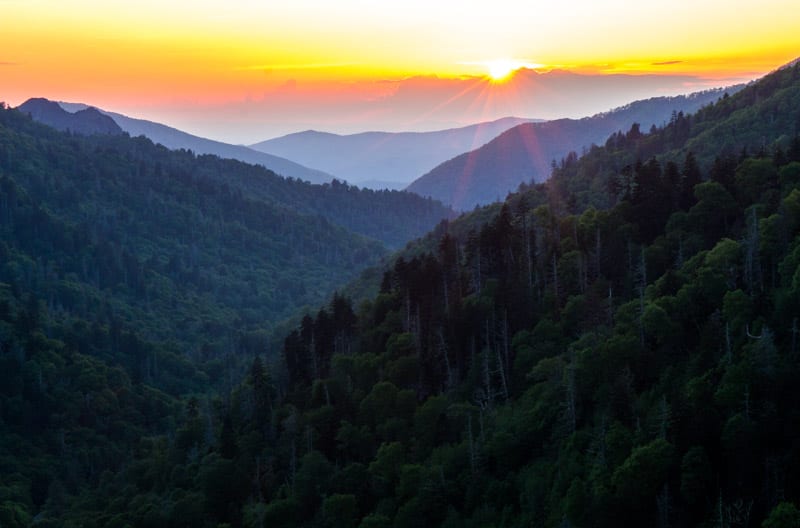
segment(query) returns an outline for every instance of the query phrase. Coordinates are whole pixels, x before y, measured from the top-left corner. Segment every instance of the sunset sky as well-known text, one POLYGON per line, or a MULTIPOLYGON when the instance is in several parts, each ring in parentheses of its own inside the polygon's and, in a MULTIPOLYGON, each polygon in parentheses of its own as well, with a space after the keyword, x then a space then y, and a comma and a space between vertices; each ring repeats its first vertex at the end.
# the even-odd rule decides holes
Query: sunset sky
POLYGON ((643 2, 575 0, 549 1, 358 1, 266 0, 188 1, 0 0, 0 99, 14 106, 33 96, 91 104, 130 115, 161 121, 200 135, 236 142, 251 142, 306 128, 345 132, 373 129, 429 129, 512 115, 542 118, 575 117, 608 109, 640 96, 682 93, 754 79, 800 55, 797 0, 740 1, 736 0, 656 0, 643 2), (546 98, 535 90, 562 91, 566 77, 583 86, 561 99, 546 98), (520 67, 531 70, 499 80, 486 77, 520 67), (590 97, 599 85, 606 95, 590 97))

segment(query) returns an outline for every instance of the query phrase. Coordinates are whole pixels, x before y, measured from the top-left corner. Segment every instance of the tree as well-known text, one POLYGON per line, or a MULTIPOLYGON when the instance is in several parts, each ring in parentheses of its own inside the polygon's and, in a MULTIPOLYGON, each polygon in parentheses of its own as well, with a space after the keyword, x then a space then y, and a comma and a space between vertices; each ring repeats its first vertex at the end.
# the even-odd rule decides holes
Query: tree
POLYGON ((687 210, 694 204, 694 187, 702 182, 702 175, 696 159, 693 153, 689 151, 686 156, 683 165, 678 186, 679 192, 679 204, 680 209, 687 210))
POLYGON ((793 504, 789 502, 781 502, 772 510, 767 518, 762 523, 762 528, 795 528, 800 526, 800 510, 793 504))
POLYGON ((666 480, 669 471, 675 459, 675 448, 661 437, 647 444, 634 448, 628 458, 613 473, 611 482, 619 499, 629 503, 636 508, 641 508, 643 503, 653 501, 657 493, 666 480))
POLYGON ((374 459, 369 465, 369 472, 372 476, 376 492, 380 495, 387 496, 394 492, 394 487, 398 480, 400 475, 400 470, 405 460, 402 444, 398 442, 382 443, 374 459))
POLYGON ((715 242, 725 234, 734 219, 738 208, 732 195, 721 185, 715 182, 705 182, 695 186, 694 192, 697 202, 689 211, 689 223, 697 229, 702 226, 700 233, 708 244, 715 242))
POLYGON ((322 509, 326 526, 333 528, 354 528, 358 520, 358 511, 356 497, 351 494, 333 494, 324 499, 322 509))
POLYGON ((743 161, 736 170, 735 177, 735 187, 738 200, 741 205, 747 205, 760 199, 763 193, 769 189, 777 186, 778 178, 777 170, 771 159, 754 159, 750 158, 743 161))
POLYGON ((681 463, 681 475, 680 492, 682 497, 688 505, 701 507, 705 506, 706 501, 712 488, 713 482, 713 476, 711 463, 703 447, 699 446, 693 446, 683 457, 681 463))

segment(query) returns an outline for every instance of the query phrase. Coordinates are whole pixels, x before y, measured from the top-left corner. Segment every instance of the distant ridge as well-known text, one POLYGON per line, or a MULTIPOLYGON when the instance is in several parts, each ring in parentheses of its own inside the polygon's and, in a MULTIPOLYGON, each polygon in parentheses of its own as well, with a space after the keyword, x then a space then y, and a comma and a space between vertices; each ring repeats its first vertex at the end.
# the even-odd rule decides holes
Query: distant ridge
POLYGON ((540 123, 524 123, 508 130, 482 147, 460 155, 441 164, 409 185, 406 190, 437 199, 457 209, 463 210, 502 199, 522 183, 545 180, 550 174, 552 162, 561 160, 571 151, 579 152, 593 144, 601 144, 614 132, 629 129, 633 123, 639 123, 644 132, 654 125, 661 125, 669 120, 673 112, 692 112, 715 101, 725 93, 732 94, 742 89, 744 84, 731 87, 704 91, 684 96, 658 97, 631 103, 613 110, 578 120, 562 119, 540 123))
POLYGON ((318 168, 356 185, 372 188, 403 188, 422 174, 458 154, 479 147, 506 130, 520 124, 539 120, 514 117, 507 117, 498 120, 480 123, 464 127, 428 132, 367 132, 345 135, 309 130, 264 141, 251 145, 253 149, 294 160, 305 165, 318 168))
POLYGON ((21 112, 29 114, 34 120, 62 131, 69 131, 83 135, 103 134, 110 135, 118 135, 123 133, 123 129, 108 116, 102 113, 93 107, 87 107, 77 112, 71 113, 62 108, 59 104, 43 98, 31 98, 18 107, 21 112))
MULTIPOLYGON (((312 169, 284 158, 257 151, 244 146, 233 145, 196 136, 156 122, 133 118, 117 113, 100 109, 96 111, 111 120, 123 130, 133 137, 144 136, 171 149, 187 149, 199 154, 213 154, 222 158, 233 159, 265 167, 280 175, 314 183, 326 183, 332 180, 333 176, 322 171, 312 169)), ((80 103, 57 102, 52 104, 59 106, 68 112, 79 113, 88 106, 80 103)))

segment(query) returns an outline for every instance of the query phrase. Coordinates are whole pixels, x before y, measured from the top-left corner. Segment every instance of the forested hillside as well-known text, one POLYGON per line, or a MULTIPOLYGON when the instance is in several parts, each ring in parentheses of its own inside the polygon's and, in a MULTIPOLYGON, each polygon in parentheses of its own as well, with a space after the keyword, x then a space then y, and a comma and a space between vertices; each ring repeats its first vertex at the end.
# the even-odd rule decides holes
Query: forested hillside
MULTIPOLYGON (((391 248, 399 248, 408 241, 425 233, 440 220, 453 214, 437 201, 398 191, 385 191, 361 190, 336 180, 322 184, 313 184, 297 178, 283 178, 262 166, 271 166, 269 159, 250 158, 240 155, 234 156, 229 150, 211 148, 206 139, 198 142, 175 140, 187 135, 173 129, 164 132, 161 125, 110 114, 118 118, 126 127, 144 135, 162 139, 167 147, 176 144, 194 145, 221 155, 197 155, 191 150, 166 151, 163 147, 153 147, 140 140, 139 155, 153 159, 168 157, 183 175, 217 181, 238 189, 247 197, 287 207, 303 214, 324 217, 333 223, 352 231, 381 241, 391 248), (235 161, 236 156, 243 157, 261 166, 235 161)), ((71 114, 65 111, 56 103, 41 99, 32 99, 20 107, 23 112, 45 108, 45 124, 60 125, 63 130, 75 125, 86 134, 98 132, 90 118, 87 123, 82 117, 88 109, 71 114)), ((116 146, 130 144, 126 139, 105 142, 116 148, 129 148, 116 146)), ((93 110, 91 115, 104 119, 116 127, 110 117, 93 110)), ((34 119, 42 116, 35 112, 34 119)))
MULTIPOLYGON (((700 165, 688 154, 681 164, 636 156, 644 144, 666 153, 677 146, 663 143, 681 128, 678 119, 663 129, 592 150, 595 158, 568 159, 548 183, 528 187, 502 204, 443 225, 407 258, 399 258, 384 273, 379 295, 355 310, 341 295, 307 318, 284 340, 283 365, 269 368, 257 357, 245 379, 211 410, 188 401, 172 435, 147 439, 132 463, 66 512, 67 519, 97 519, 94 525, 293 526, 765 526, 797 526, 800 495, 800 399, 796 390, 800 294, 800 136, 782 138, 780 129, 763 137, 763 149, 739 153, 729 172, 700 165), (584 207, 570 185, 598 180, 604 183, 591 191, 610 204, 607 208, 584 207), (613 160, 634 159, 618 169, 616 181, 627 185, 605 185, 604 168, 590 163, 602 154, 613 160)), ((720 104, 744 110, 750 97, 798 89, 800 67, 783 70, 720 104)), ((715 108, 721 124, 735 114, 715 108)), ((790 120, 800 116, 798 105, 786 108, 790 120)))
MULTIPOLYGON (((163 124, 100 109, 100 112, 111 119, 124 131, 133 137, 143 135, 155 143, 163 145, 170 149, 182 149, 191 150, 197 154, 209 154, 265 167, 279 175, 316 183, 330 182, 333 178, 330 174, 304 166, 284 158, 257 151, 246 146, 229 144, 193 135, 163 124)), ((85 104, 60 102, 56 104, 68 112, 74 112, 76 115, 87 108, 92 108, 85 104)), ((50 123, 33 115, 34 118, 46 124, 50 123)), ((24 104, 20 109, 25 112, 24 104)))
MULTIPOLYGON (((266 327, 305 304, 317 302, 363 262, 375 262, 384 250, 378 242, 351 234, 318 215, 300 215, 279 201, 267 201, 268 181, 259 181, 260 168, 167 150, 143 138, 133 139, 122 136, 70 137, 34 123, 14 110, 2 111, 2 151, 4 242, 8 252, 2 281, 21 285, 55 307, 71 311, 84 304, 109 303, 117 314, 155 337, 181 337, 194 344, 204 340, 196 325, 244 323, 266 327)), ((277 192, 293 188, 329 195, 331 190, 288 181, 277 192)))
MULTIPOLYGON (((431 196, 460 210, 469 210, 476 206, 502 200, 521 183, 541 182, 549 177, 553 163, 565 158, 570 151, 583 152, 596 143, 601 145, 609 135, 619 130, 628 130, 633 123, 639 123, 643 131, 665 123, 673 116, 693 112, 723 96, 727 90, 715 89, 683 96, 653 98, 634 102, 623 107, 582 119, 561 119, 540 123, 521 124, 503 133, 485 145, 460 155, 439 165, 413 182, 407 189, 423 196, 431 196)), ((726 89, 732 94, 741 89, 740 85, 726 89)))
MULTIPOLYGON (((264 357, 264 324, 274 274, 309 272, 321 282, 335 266, 355 268, 376 246, 324 221, 282 222, 289 213, 259 197, 268 190, 214 169, 226 165, 156 148, 146 139, 69 137, 37 125, 14 111, 0 112, 0 227, 2 234, 0 280, 0 418, 0 524, 10 526, 140 526, 342 526, 346 527, 463 526, 796 526, 800 518, 800 398, 797 391, 800 315, 800 135, 790 127, 800 120, 800 65, 792 65, 692 116, 679 116, 648 134, 635 126, 582 156, 568 155, 546 183, 526 186, 503 202, 443 224, 384 269, 378 295, 357 308, 338 294, 286 336, 279 362, 264 357), (260 249, 311 248, 302 260, 268 262, 260 249)), ((273 291, 291 290, 281 301, 292 302, 309 283, 287 279, 273 291)))
POLYGON ((0 475, 0 526, 26 526, 42 510, 36 524, 62 526, 67 508, 90 508, 78 498, 86 489, 104 489, 110 478, 148 449, 148 438, 174 434, 189 395, 198 394, 197 408, 211 415, 214 393, 229 393, 254 355, 268 353, 275 324, 306 306, 318 305, 335 288, 387 253, 383 244, 337 225, 351 223, 376 231, 391 221, 400 225, 387 227, 387 240, 398 244, 415 229, 422 232, 439 220, 438 212, 448 213, 439 204, 405 193, 369 193, 338 183, 322 186, 283 179, 261 168, 153 145, 149 140, 121 135, 76 136, 38 124, 22 113, 0 108, 0 475))

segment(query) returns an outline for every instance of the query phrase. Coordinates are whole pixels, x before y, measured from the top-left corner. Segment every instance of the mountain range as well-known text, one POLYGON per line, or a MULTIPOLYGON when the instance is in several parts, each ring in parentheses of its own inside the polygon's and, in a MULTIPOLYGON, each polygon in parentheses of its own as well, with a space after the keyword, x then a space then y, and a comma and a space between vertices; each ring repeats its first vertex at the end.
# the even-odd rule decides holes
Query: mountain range
POLYGON ((113 119, 93 107, 85 107, 75 112, 66 112, 58 103, 42 98, 31 98, 18 107, 21 112, 29 114, 34 120, 44 123, 57 129, 83 135, 102 134, 122 134, 123 130, 113 119))
MULTIPOLYGON (((178 127, 193 130, 206 130, 215 137, 235 138, 234 144, 246 144, 308 129, 334 131, 343 135, 372 130, 398 132, 413 130, 443 130, 511 116, 551 119, 585 117, 638 100, 660 95, 677 95, 709 88, 709 79, 693 75, 674 75, 668 72, 625 74, 602 72, 579 72, 554 69, 547 71, 522 68, 499 83, 480 75, 456 77, 431 74, 357 81, 343 79, 337 82, 308 80, 264 85, 264 91, 257 96, 223 104, 204 106, 200 112, 192 105, 175 108, 161 108, 159 113, 168 117, 168 123, 181 123, 178 127)), ((742 82, 739 77, 719 82, 724 85, 742 82)))
POLYGON ((477 148, 506 130, 521 123, 539 120, 508 117, 494 121, 481 123, 465 127, 429 132, 367 132, 356 134, 342 135, 310 130, 260 142, 249 146, 256 150, 287 158, 310 167, 315 167, 356 185, 373 188, 392 188, 401 189, 443 161, 463 152, 477 148))
POLYGON ((744 86, 738 85, 729 88, 709 90, 684 96, 658 97, 634 102, 614 110, 578 120, 560 119, 539 123, 526 123, 515 126, 484 145, 440 164, 410 184, 407 190, 426 196, 431 196, 460 210, 500 200, 521 183, 546 180, 549 176, 554 162, 558 162, 571 151, 579 153, 592 145, 605 142, 609 135, 621 129, 627 130, 634 123, 639 123, 644 131, 666 123, 674 114, 692 112, 715 101, 726 93, 734 94, 744 86))
MULTIPOLYGON (((0 164, 6 188, 2 204, 6 222, 3 241, 18 257, 40 248, 39 241, 54 250, 45 260, 62 262, 54 280, 75 269, 81 254, 106 259, 68 279, 87 292, 123 289, 131 306, 121 310, 127 320, 140 318, 141 327, 148 326, 160 294, 170 289, 175 296, 208 308, 208 313, 249 304, 260 313, 259 324, 270 326, 293 313, 293 308, 317 301, 362 266, 423 233, 453 213, 439 203, 407 192, 362 190, 336 181, 320 185, 281 177, 263 167, 182 150, 170 150, 141 136, 134 138, 121 133, 81 135, 59 132, 30 120, 23 110, 3 110, 0 164), (226 288, 205 292, 203 288, 224 283, 226 288), (146 291, 149 305, 139 304, 146 291), (40 215, 30 221, 27 214, 40 215)), ((16 272, 7 267, 0 281, 17 282, 16 272)), ((62 295, 51 291, 54 302, 66 305, 62 295)), ((82 114, 106 117, 92 111, 84 110, 82 114)), ((37 296, 45 291, 35 287, 37 296)))
POLYGON ((30 114, 36 120, 61 130, 68 128, 80 133, 119 133, 124 131, 133 137, 142 135, 171 149, 183 149, 190 150, 198 154, 210 154, 225 158, 263 166, 283 176, 316 183, 330 182, 334 177, 318 170, 308 168, 292 161, 238 145, 232 145, 196 136, 159 123, 133 118, 117 113, 95 108, 81 103, 52 102, 41 98, 35 98, 27 101, 18 107, 22 111, 30 114), (98 128, 97 123, 102 123, 106 128, 98 128))
MULTIPOLYGON (((263 470, 276 485, 262 502, 242 491, 238 498, 243 517, 271 526, 482 527, 757 526, 768 528, 800 526, 800 460, 798 453, 800 270, 800 67, 790 65, 732 95, 647 132, 634 125, 585 153, 558 162, 549 181, 524 185, 503 202, 479 208, 443 225, 383 265, 380 292, 354 313, 340 297, 305 319, 285 339, 281 361, 290 374, 282 408, 291 421, 248 453, 236 452, 233 463, 248 467, 264 452, 288 453, 290 463, 277 456, 263 470), (342 314, 322 345, 318 338, 332 310, 342 314)), ((266 420, 230 412, 230 435, 214 449, 220 455, 252 437, 266 420)), ((254 375, 244 378, 238 394, 242 406, 260 383, 254 375)), ((219 521, 236 518, 230 508, 216 508, 219 521)))
POLYGON ((406 192, 364 190, 337 180, 320 185, 284 178, 260 166, 165 147, 141 136, 45 126, 23 111, 0 107, 0 519, 2 527, 247 527, 372 528, 701 526, 782 528, 800 526, 800 339, 800 64, 794 62, 731 94, 723 94, 693 113, 672 112, 662 125, 629 124, 584 151, 555 160, 547 180, 522 183, 503 200, 454 217, 438 202, 406 192), (375 292, 357 307, 339 291, 363 266, 378 266, 364 278, 375 292))
POLYGON ((716 99, 724 93, 733 93, 741 89, 740 85, 724 89, 710 90, 685 96, 659 97, 634 102, 614 110, 579 120, 561 119, 547 122, 511 117, 459 128, 430 132, 371 132, 343 135, 314 131, 300 132, 254 144, 249 147, 232 145, 201 138, 158 123, 129 117, 76 103, 55 103, 42 99, 32 99, 19 107, 38 120, 57 127, 71 122, 74 129, 82 119, 87 131, 103 122, 107 128, 103 133, 124 131, 133 136, 143 135, 170 148, 181 148, 262 165, 282 175, 318 183, 330 181, 335 177, 362 187, 380 189, 402 189, 433 198, 461 210, 498 200, 521 183, 546 178, 554 161, 558 161, 572 151, 579 151, 636 122, 647 128, 663 123, 677 113, 690 112, 716 99))

